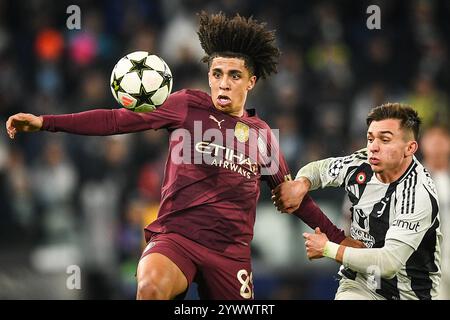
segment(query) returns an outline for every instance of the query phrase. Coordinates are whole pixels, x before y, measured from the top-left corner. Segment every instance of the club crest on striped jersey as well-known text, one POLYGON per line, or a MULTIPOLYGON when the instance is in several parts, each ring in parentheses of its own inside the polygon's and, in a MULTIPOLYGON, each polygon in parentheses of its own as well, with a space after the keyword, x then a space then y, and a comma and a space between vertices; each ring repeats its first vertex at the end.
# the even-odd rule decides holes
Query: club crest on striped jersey
POLYGON ((359 172, 356 176, 356 182, 359 184, 363 184, 366 180, 366 174, 363 172, 359 172))
POLYGON ((249 139, 249 126, 241 122, 237 122, 235 126, 234 133, 235 136, 239 142, 244 143, 249 139))

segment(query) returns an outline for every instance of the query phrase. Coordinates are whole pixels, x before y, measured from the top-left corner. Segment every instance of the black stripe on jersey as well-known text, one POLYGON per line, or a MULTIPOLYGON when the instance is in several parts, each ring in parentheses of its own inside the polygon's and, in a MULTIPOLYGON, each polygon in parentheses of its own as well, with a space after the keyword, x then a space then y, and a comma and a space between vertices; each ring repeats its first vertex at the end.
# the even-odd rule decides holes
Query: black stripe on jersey
POLYGON ((420 300, 430 300, 431 298, 432 281, 429 275, 430 272, 436 272, 439 270, 435 260, 436 238, 436 230, 439 226, 439 222, 437 218, 438 210, 438 204, 436 198, 425 188, 429 195, 432 206, 432 210, 431 221, 434 221, 432 226, 426 232, 418 248, 411 256, 406 263, 406 273, 411 279, 411 288, 420 300))
POLYGON ((411 199, 411 189, 413 186, 412 182, 412 178, 411 175, 408 179, 408 186, 407 195, 406 210, 406 214, 408 214, 410 213, 409 210, 411 199))
POLYGON ((414 159, 408 168, 405 172, 405 173, 395 182, 400 183, 410 175, 413 170, 416 171, 417 165, 417 164, 414 159))
POLYGON ((407 181, 408 181, 407 201, 406 206, 406 212, 404 213, 408 214, 413 212, 412 208, 415 197, 415 189, 417 181, 417 174, 416 170, 414 170, 409 177, 407 181))
POLYGON ((410 206, 412 202, 411 195, 412 195, 414 199, 415 193, 415 186, 417 182, 417 165, 414 160, 406 171, 395 183, 397 184, 404 183, 402 194, 402 202, 400 214, 407 214, 413 211, 410 211, 410 206), (413 192, 411 194, 411 188, 413 188, 413 192))
POLYGON ((387 230, 389 229, 389 225, 390 211, 392 196, 396 189, 397 184, 398 183, 394 182, 389 185, 383 198, 379 202, 375 204, 369 216, 369 223, 370 229, 369 233, 374 237, 375 241, 373 248, 380 248, 384 246, 387 230))
POLYGON ((415 205, 415 194, 417 182, 417 178, 418 176, 417 172, 415 172, 413 184, 413 195, 412 200, 411 213, 415 212, 414 211, 415 205))
POLYGON ((376 292, 385 298, 389 300, 399 300, 400 298, 400 294, 397 285, 398 281, 397 276, 396 276, 391 279, 381 279, 380 289, 376 289, 376 292))
POLYGON ((405 201, 406 203, 408 202, 406 198, 406 191, 407 193, 409 179, 406 179, 404 182, 404 184, 405 186, 403 187, 402 196, 401 215, 402 214, 408 213, 405 210, 405 201))
MULTIPOLYGON (((373 248, 380 248, 384 246, 387 231, 389 228, 390 208, 391 206, 392 196, 395 191, 398 184, 397 182, 392 182, 389 186, 384 197, 382 198, 380 202, 375 205, 369 217, 370 233, 375 238, 375 243, 373 248), (384 205, 384 211, 380 214, 380 210, 382 210, 384 205)), ((376 292, 389 300, 400 300, 400 293, 397 286, 398 281, 396 276, 391 279, 381 279, 380 289, 377 289, 376 292)))
POLYGON ((358 203, 362 196, 366 188, 367 182, 371 180, 374 173, 368 163, 363 163, 357 167, 356 166, 350 167, 347 171, 345 176, 344 183, 347 188, 346 190, 349 198, 354 207, 358 203), (359 174, 364 173, 365 177, 365 181, 359 184, 357 179, 359 174), (349 191, 353 188, 358 191, 356 196, 355 193, 357 192, 353 192, 349 191), (348 175, 350 177, 347 179, 348 175))

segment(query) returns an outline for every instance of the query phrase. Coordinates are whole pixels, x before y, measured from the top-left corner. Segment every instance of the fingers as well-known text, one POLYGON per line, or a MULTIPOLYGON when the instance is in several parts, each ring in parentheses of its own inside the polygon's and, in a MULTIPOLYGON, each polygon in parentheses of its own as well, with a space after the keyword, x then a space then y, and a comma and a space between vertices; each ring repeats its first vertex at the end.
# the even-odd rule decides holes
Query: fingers
POLYGON ((277 195, 272 195, 271 198, 272 201, 277 210, 286 213, 291 213, 298 209, 298 206, 297 206, 277 195))
POLYGON ((15 120, 16 116, 13 116, 9 117, 6 123, 6 128, 8 135, 10 139, 14 139, 15 136, 17 132, 16 128, 13 125, 13 120, 15 120))
POLYGON ((278 194, 279 194, 280 188, 281 185, 279 185, 273 189, 272 192, 273 195, 278 194))
POLYGON ((315 230, 316 235, 317 234, 321 234, 322 233, 319 227, 316 227, 315 230))
POLYGON ((273 200, 273 205, 276 207, 277 211, 284 212, 285 212, 285 209, 283 205, 283 201, 276 195, 273 195, 271 198, 272 202, 273 200))

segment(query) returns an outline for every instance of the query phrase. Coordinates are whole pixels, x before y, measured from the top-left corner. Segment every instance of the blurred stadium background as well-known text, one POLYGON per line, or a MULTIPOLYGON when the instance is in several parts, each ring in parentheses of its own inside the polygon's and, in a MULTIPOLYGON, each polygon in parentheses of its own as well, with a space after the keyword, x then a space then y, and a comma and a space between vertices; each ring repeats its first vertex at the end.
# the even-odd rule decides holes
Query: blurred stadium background
MULTIPOLYGON (((119 58, 134 50, 146 50, 162 56, 171 67, 174 78, 174 91, 183 88, 207 89, 206 67, 199 62, 203 54, 196 35, 196 12, 203 9, 209 12, 223 11, 230 14, 252 15, 277 31, 277 39, 282 52, 278 73, 268 81, 260 81, 249 98, 247 107, 256 107, 258 114, 274 128, 280 128, 281 145, 293 173, 309 161, 333 155, 345 155, 365 145, 365 116, 370 108, 388 101, 409 102, 418 109, 428 127, 440 122, 449 125, 450 66, 449 62, 450 2, 445 0, 362 1, 228 0, 215 1, 197 0, 22 1, 0 0, 0 120, 4 124, 8 116, 14 113, 55 114, 78 112, 94 108, 117 108, 109 88, 110 71, 119 58), (368 30, 366 7, 376 3, 381 9, 381 30, 368 30), (66 8, 74 3, 81 8, 81 30, 68 30, 66 8)), ((8 139, 3 125, 0 140, 0 299, 135 299, 135 270, 143 244, 143 227, 156 216, 158 205, 161 179, 167 152, 167 134, 164 130, 110 137, 87 137, 57 133, 21 134, 13 141, 8 139), (81 289, 69 290, 66 286, 69 265, 79 265, 81 272, 81 289)), ((278 214, 271 204, 268 188, 263 187, 257 214, 253 252, 255 299, 332 299, 337 286, 336 273, 339 265, 325 260, 310 262, 306 257, 301 233, 308 228, 295 217, 278 214)), ((312 194, 333 221, 344 228, 349 225, 343 190, 320 190, 312 194)), ((187 298, 196 299, 195 291, 191 289, 187 298)))

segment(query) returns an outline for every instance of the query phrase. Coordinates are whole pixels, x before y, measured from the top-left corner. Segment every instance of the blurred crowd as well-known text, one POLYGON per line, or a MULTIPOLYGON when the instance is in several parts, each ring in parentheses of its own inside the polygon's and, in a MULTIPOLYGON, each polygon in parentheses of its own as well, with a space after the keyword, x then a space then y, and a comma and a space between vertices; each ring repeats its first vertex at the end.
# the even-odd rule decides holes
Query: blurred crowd
MULTIPOLYGON (((236 0, 192 0, 24 1, 0 0, 0 119, 3 124, 12 113, 57 114, 78 112, 96 108, 118 108, 109 89, 110 74, 115 63, 126 54, 140 49, 160 55, 169 64, 174 77, 174 91, 184 88, 195 88, 207 91, 207 68, 199 61, 203 55, 196 33, 197 24, 196 15, 198 11, 236 13, 267 22, 269 28, 277 30, 277 40, 282 52, 277 75, 259 82, 247 100, 247 107, 256 107, 258 115, 280 131, 280 142, 293 174, 307 162, 330 156, 341 156, 365 146, 366 116, 370 109, 385 102, 405 102, 416 108, 423 119, 425 132, 420 157, 435 177, 440 192, 444 233, 450 233, 450 151, 448 129, 450 122, 450 87, 449 32, 450 2, 445 0, 352 1, 236 0), (366 8, 373 3, 381 8, 381 30, 368 30, 366 8), (67 29, 67 6, 77 4, 81 11, 81 29, 67 29)), ((92 137, 46 133, 19 135, 13 142, 8 139, 3 125, 0 138, 0 298, 76 298, 132 299, 135 293, 134 273, 143 245, 143 227, 156 217, 162 176, 167 153, 168 135, 164 130, 106 137, 92 137), (82 290, 70 290, 66 288, 67 265, 81 266, 82 290)), ((271 207, 268 189, 263 189, 254 243, 254 271, 256 299, 332 299, 337 265, 324 262, 310 263, 300 252, 302 222, 278 215, 271 207)), ((342 192, 318 191, 312 194, 335 221, 345 227, 347 214, 342 192)), ((449 238, 443 250, 450 251, 449 238)), ((445 251, 444 259, 450 260, 445 251)))

